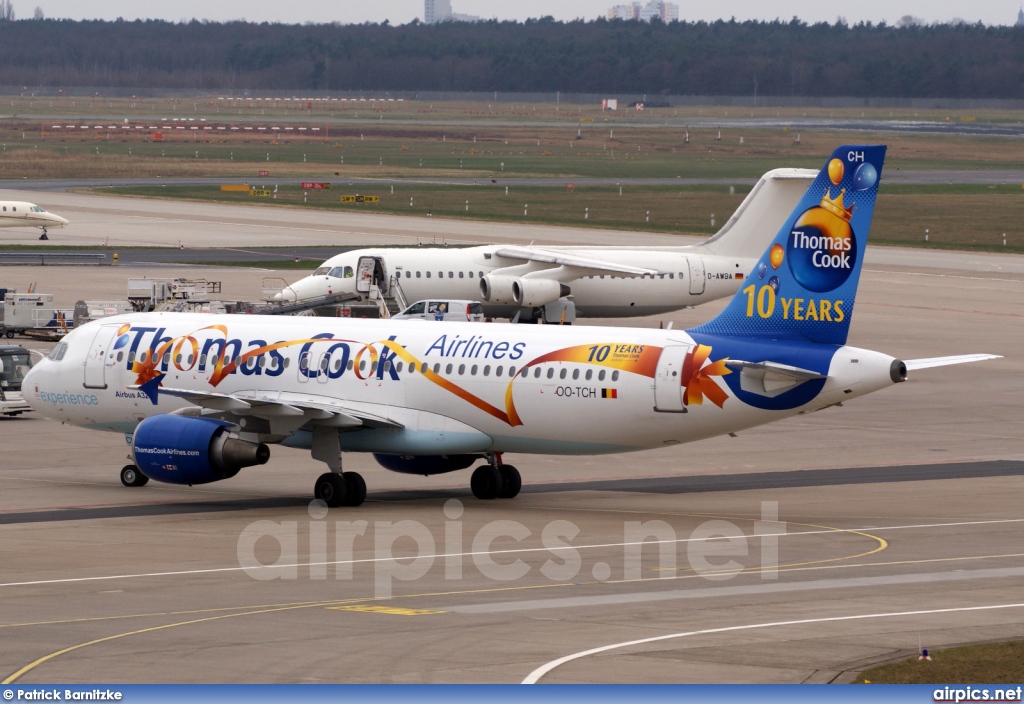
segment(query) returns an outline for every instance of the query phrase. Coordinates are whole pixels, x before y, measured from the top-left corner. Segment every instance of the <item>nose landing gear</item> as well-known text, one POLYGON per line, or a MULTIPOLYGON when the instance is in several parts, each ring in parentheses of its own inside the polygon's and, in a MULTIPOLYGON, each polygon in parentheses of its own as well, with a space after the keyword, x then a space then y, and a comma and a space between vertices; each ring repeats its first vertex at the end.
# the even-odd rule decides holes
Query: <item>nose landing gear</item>
POLYGON ((127 487, 136 487, 143 486, 148 483, 149 479, 146 475, 142 474, 135 465, 125 465, 120 472, 120 478, 123 485, 127 487))
POLYGON ((47 230, 44 226, 44 228, 42 228, 42 233, 39 238, 39 240, 48 240, 47 230))

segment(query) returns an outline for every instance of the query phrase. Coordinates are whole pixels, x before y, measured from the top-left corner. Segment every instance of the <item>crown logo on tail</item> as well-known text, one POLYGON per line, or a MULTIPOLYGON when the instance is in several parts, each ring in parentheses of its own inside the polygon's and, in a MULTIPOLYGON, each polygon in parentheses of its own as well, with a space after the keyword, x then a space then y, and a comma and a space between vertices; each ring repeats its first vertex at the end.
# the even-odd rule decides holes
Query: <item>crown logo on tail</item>
POLYGON ((848 209, 844 207, 844 199, 845 189, 841 189, 834 200, 831 196, 831 189, 829 188, 820 202, 820 207, 830 213, 848 223, 850 222, 855 208, 855 204, 848 209))

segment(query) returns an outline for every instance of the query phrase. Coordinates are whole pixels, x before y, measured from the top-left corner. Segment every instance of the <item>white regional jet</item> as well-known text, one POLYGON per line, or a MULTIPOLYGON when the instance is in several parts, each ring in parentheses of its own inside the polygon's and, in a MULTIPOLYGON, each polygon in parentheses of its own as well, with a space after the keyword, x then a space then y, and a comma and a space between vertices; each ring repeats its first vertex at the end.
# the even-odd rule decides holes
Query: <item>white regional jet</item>
POLYGON ((98 320, 73 331, 24 378, 23 391, 32 407, 47 417, 88 428, 124 433, 135 460, 121 471, 122 483, 136 487, 150 480, 189 485, 228 479, 244 467, 267 463, 270 443, 307 448, 332 470, 316 479, 314 495, 332 506, 361 504, 367 487, 359 474, 341 471, 342 452, 371 452, 386 469, 426 476, 465 468, 485 460, 472 474, 471 489, 479 499, 512 498, 521 490, 520 474, 502 459, 504 453, 586 454, 617 453, 683 443, 733 432, 837 404, 904 381, 908 370, 993 358, 984 354, 907 361, 845 345, 886 147, 846 146, 837 149, 766 251, 750 269, 745 285, 718 317, 689 331, 600 327, 548 327, 295 317, 291 318, 180 313, 139 313, 98 320))
POLYGON ((311 275, 290 285, 277 296, 278 300, 304 300, 332 294, 351 293, 393 301, 394 312, 414 301, 429 299, 457 299, 482 300, 486 316, 512 318, 518 313, 521 321, 561 321, 568 308, 568 321, 576 317, 634 317, 668 312, 735 294, 761 252, 794 208, 818 172, 804 169, 776 169, 764 175, 717 234, 700 245, 671 247, 483 246, 468 248, 380 248, 353 250, 330 258, 311 275))
POLYGON ((49 212, 38 206, 31 203, 18 201, 0 201, 0 227, 34 227, 43 229, 39 239, 48 240, 47 229, 52 228, 59 228, 70 223, 67 219, 49 212))

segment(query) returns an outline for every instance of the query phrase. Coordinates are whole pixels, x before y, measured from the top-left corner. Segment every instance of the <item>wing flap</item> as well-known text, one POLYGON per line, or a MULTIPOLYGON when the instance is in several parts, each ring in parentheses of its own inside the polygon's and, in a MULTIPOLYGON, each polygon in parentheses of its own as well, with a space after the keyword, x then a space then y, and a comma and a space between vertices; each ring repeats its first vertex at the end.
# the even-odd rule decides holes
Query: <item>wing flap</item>
MULTIPOLYGON (((232 394, 171 388, 161 386, 156 393, 177 397, 204 409, 266 419, 304 418, 316 425, 340 428, 403 428, 403 424, 390 418, 341 403, 334 399, 282 398, 277 399, 243 394, 232 394)), ((153 389, 143 389, 139 386, 128 387, 150 393, 153 389)))

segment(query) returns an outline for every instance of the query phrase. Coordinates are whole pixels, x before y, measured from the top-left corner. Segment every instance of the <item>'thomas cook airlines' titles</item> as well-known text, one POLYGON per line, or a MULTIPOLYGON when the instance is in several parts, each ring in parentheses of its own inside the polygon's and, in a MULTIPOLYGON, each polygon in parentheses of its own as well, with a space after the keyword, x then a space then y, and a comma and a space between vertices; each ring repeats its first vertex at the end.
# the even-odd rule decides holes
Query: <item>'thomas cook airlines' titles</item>
MULTIPOLYGON (((323 333, 304 339, 269 343, 261 338, 245 341, 238 338, 227 338, 226 328, 206 329, 178 337, 165 336, 166 328, 124 326, 113 349, 128 347, 126 369, 138 371, 138 364, 147 362, 165 372, 172 366, 180 371, 206 372, 219 366, 224 374, 280 376, 285 370, 284 348, 301 345, 298 358, 309 355, 314 344, 329 344, 324 354, 341 362, 334 368, 326 371, 327 377, 338 378, 350 368, 349 361, 353 361, 356 374, 363 378, 359 364, 366 354, 378 365, 374 371, 379 380, 386 374, 397 380, 398 374, 394 364, 386 364, 394 358, 395 352, 387 345, 379 352, 373 345, 351 340, 339 340, 331 333, 323 333), (203 332, 224 334, 224 338, 202 335, 203 332)), ((488 340, 486 336, 475 335, 465 338, 443 334, 426 349, 425 356, 517 361, 523 357, 526 343, 488 340)), ((315 377, 319 371, 311 365, 299 372, 315 377)), ((394 342, 397 336, 391 336, 387 342, 394 342)))

